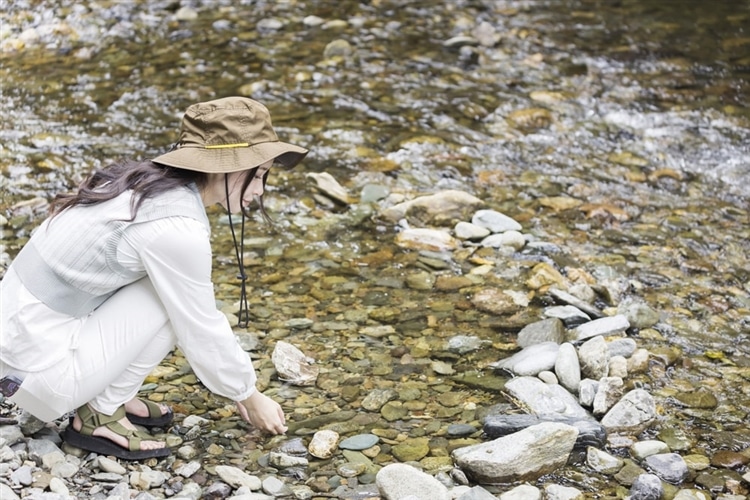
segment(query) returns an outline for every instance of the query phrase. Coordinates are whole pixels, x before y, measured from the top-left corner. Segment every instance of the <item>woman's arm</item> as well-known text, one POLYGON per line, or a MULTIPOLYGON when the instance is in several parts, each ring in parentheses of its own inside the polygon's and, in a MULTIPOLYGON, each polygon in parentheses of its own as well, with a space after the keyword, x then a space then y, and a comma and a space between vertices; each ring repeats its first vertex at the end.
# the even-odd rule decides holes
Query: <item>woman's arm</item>
POLYGON ((256 390, 255 385, 257 379, 250 357, 240 346, 225 315, 217 310, 211 274, 212 257, 208 232, 201 222, 186 217, 170 217, 131 226, 124 237, 131 250, 137 252, 138 258, 162 301, 175 332, 180 347, 197 376, 209 390, 237 402, 242 417, 256 427, 273 434, 285 431, 283 411, 277 403, 256 390))

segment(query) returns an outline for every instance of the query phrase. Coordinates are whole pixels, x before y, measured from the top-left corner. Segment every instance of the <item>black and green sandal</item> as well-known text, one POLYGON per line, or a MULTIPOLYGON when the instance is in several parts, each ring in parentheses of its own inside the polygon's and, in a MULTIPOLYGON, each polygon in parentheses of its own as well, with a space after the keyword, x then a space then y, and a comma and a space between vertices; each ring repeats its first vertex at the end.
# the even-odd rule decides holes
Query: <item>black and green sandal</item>
POLYGON ((141 441, 154 439, 149 435, 143 432, 129 430, 117 421, 126 416, 124 406, 120 407, 111 417, 93 410, 86 404, 77 409, 78 416, 83 422, 81 430, 77 431, 73 428, 72 419, 62 434, 62 438, 69 444, 78 448, 103 455, 110 455, 125 460, 142 460, 152 458, 161 458, 169 456, 172 451, 167 447, 150 450, 140 450, 141 441), (124 448, 108 439, 92 435, 96 428, 105 427, 119 435, 128 438, 128 448, 124 448))
POLYGON ((171 409, 166 413, 162 415, 160 405, 151 401, 138 398, 147 406, 149 413, 149 417, 144 417, 138 416, 130 413, 126 413, 127 418, 134 424, 150 428, 155 427, 163 428, 169 425, 173 421, 174 415, 171 409))

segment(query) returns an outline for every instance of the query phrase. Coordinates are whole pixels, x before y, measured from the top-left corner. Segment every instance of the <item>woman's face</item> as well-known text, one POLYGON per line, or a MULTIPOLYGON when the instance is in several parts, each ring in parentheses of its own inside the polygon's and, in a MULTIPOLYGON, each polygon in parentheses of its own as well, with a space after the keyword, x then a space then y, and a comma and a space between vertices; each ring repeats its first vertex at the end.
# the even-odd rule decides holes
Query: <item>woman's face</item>
POLYGON ((269 160, 253 170, 249 171, 236 172, 228 174, 228 200, 226 196, 221 204, 225 209, 229 210, 233 213, 237 213, 241 211, 245 212, 255 202, 262 207, 262 197, 264 193, 265 177, 273 164, 273 160, 269 160), (246 180, 248 175, 253 175, 248 184, 246 180), (243 187, 247 184, 247 186, 243 192, 243 187))

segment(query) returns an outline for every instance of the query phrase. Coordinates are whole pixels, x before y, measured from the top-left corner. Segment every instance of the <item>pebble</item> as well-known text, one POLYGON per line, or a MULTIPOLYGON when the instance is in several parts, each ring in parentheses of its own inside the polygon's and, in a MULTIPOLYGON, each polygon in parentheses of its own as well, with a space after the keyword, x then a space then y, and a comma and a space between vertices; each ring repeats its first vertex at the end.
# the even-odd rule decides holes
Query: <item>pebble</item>
POLYGON ((591 317, 576 307, 571 305, 564 306, 556 306, 545 308, 544 315, 552 318, 556 318, 561 320, 568 329, 590 321, 591 317))
POLYGON ((520 231, 523 229, 520 223, 519 223, 510 217, 498 211, 483 209, 475 212, 471 219, 471 223, 477 226, 485 228, 493 233, 502 233, 508 231, 520 231))
POLYGON ((327 459, 333 456, 338 446, 340 436, 337 432, 330 430, 320 430, 315 433, 310 441, 308 448, 311 455, 317 458, 323 459, 327 459))
POLYGON ((345 449, 358 451, 365 450, 374 446, 379 442, 380 438, 373 434, 358 434, 342 440, 338 445, 340 449, 345 449))
POLYGON ((646 457, 645 464, 658 476, 665 481, 675 484, 681 483, 687 476, 689 471, 687 465, 682 457, 676 453, 661 453, 646 457))
POLYGON ((664 489, 663 489, 661 480, 655 474, 641 474, 634 481, 629 491, 631 500, 660 500, 662 497, 664 489))

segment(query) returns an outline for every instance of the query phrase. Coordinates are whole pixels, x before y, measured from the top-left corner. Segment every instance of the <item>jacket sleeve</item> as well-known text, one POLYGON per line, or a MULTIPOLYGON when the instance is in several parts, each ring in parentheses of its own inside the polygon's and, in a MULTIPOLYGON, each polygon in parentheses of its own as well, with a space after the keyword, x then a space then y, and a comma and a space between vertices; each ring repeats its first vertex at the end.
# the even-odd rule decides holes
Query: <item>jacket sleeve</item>
POLYGON ((212 392, 238 402, 248 397, 255 391, 256 375, 249 355, 242 350, 225 315, 217 309, 211 276, 212 256, 208 231, 204 223, 185 217, 170 217, 131 226, 124 237, 132 253, 136 253, 166 310, 175 332, 179 347, 201 382, 212 392))

